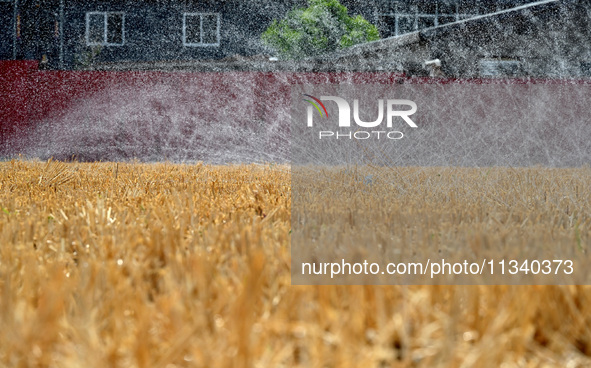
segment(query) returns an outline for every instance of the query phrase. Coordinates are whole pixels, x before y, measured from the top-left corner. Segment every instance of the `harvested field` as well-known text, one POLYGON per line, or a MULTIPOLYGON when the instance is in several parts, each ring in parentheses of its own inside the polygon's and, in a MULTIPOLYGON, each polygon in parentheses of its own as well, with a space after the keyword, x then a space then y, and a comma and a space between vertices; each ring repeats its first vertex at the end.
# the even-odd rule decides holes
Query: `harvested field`
MULTIPOLYGON (((272 165, 226 166, 120 163, 66 163, 18 161, 0 163, 0 367, 447 367, 583 367, 591 365, 591 288, 586 286, 291 286, 291 188, 289 167, 272 165)), ((492 240, 499 238, 504 230, 532 226, 584 251, 589 241, 589 168, 554 171, 559 184, 548 187, 558 202, 539 202, 527 193, 548 175, 536 174, 536 169, 514 169, 507 180, 496 171, 493 195, 515 195, 516 210, 503 218, 501 209, 492 240), (569 194, 581 207, 563 213, 569 194), (568 222, 576 209, 577 221, 568 222)), ((393 203, 432 207, 435 216, 449 211, 437 211, 437 200, 453 194, 458 213, 465 213, 462 206, 479 206, 476 197, 489 204, 472 181, 463 190, 457 177, 474 175, 457 167, 447 175, 442 170, 436 190, 429 198, 391 198, 393 203)), ((475 231, 494 231, 485 222, 475 231)), ((424 187, 430 183, 415 175, 424 187)))
POLYGON ((389 167, 378 166, 350 167, 293 167, 292 174, 292 239, 294 267, 292 282, 298 284, 472 284, 476 285, 523 284, 557 285, 562 284, 591 284, 591 259, 587 248, 591 237, 591 174, 590 168, 566 169, 538 167, 533 168, 389 167), (407 264, 417 262, 441 265, 441 259, 458 266, 465 261, 478 268, 484 263, 485 273, 460 271, 451 277, 449 271, 432 278, 430 272, 420 275, 382 273, 388 264, 407 264), (364 260, 379 267, 379 271, 331 275, 323 274, 318 276, 297 266, 303 264, 316 264, 316 271, 324 265, 342 260, 360 265, 364 260), (504 259, 504 275, 500 263, 504 259))

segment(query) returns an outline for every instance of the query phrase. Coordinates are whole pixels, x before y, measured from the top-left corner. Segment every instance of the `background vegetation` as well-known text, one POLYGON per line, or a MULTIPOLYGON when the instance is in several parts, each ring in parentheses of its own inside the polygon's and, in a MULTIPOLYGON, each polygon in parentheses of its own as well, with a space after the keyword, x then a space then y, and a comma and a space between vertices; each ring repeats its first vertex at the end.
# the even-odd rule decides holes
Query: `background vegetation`
POLYGON ((378 28, 371 24, 360 15, 353 17, 349 16, 346 8, 337 0, 309 0, 309 7, 295 9, 289 12, 284 19, 279 21, 275 20, 262 35, 262 39, 265 44, 276 50, 281 57, 288 59, 299 59, 331 52, 360 43, 379 40, 378 28))

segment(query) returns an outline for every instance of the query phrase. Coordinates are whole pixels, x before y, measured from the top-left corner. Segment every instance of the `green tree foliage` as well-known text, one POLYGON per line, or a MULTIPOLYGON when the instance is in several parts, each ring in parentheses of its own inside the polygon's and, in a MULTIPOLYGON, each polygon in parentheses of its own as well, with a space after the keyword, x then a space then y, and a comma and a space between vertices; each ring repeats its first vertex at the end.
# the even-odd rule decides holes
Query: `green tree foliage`
POLYGON ((348 15, 347 8, 337 0, 309 0, 309 7, 295 9, 289 12, 283 20, 273 22, 262 35, 262 42, 277 51, 280 56, 289 59, 300 59, 338 50, 360 43, 377 40, 379 39, 379 33, 376 27, 359 15, 352 17, 348 15))

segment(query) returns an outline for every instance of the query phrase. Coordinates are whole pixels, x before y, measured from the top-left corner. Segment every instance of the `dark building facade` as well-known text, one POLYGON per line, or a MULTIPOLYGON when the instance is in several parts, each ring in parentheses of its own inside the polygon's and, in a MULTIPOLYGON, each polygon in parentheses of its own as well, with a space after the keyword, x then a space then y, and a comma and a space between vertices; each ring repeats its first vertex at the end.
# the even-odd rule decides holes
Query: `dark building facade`
POLYGON ((414 0, 374 0, 369 7, 367 2, 348 1, 349 9, 363 14, 369 21, 378 26, 382 38, 397 36, 466 19, 485 14, 489 14, 536 1, 534 0, 414 0))
POLYGON ((0 59, 21 59, 38 60, 49 68, 70 68, 84 66, 92 62, 120 62, 181 61, 219 59, 233 55, 252 55, 263 51, 258 37, 273 19, 282 17, 296 2, 284 1, 277 3, 255 0, 214 0, 186 1, 165 0, 159 1, 114 0, 98 1, 66 0, 0 0, 0 59))
MULTIPOLYGON (((205 60, 219 60, 234 55, 250 56, 269 52, 260 43, 260 35, 274 19, 281 19, 291 8, 307 5, 305 0, 270 1, 266 0, 109 0, 97 1, 67 0, 0 0, 0 59, 20 59, 39 60, 44 67, 68 69, 87 66, 95 63, 154 62, 205 60)), ((526 0, 342 0, 352 14, 360 14, 379 27, 382 38, 398 36, 464 20, 531 2, 526 0)))
POLYGON ((456 78, 505 77, 564 78, 591 78, 591 5, 588 0, 541 0, 445 24, 418 30, 413 32, 369 43, 357 45, 332 55, 327 55, 320 63, 330 60, 332 64, 343 70, 370 70, 399 71, 411 76, 439 76, 456 78))

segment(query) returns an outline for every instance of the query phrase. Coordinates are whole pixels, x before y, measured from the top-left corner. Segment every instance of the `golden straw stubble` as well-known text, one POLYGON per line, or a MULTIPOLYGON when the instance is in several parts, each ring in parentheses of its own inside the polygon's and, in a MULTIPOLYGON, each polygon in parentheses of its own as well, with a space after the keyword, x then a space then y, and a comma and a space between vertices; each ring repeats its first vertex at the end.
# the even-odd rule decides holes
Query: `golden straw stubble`
MULTIPOLYGON (((498 367, 505 363, 526 367, 589 366, 591 349, 589 326, 591 290, 585 286, 487 286, 456 287, 444 286, 290 286, 291 208, 290 167, 278 165, 211 166, 200 164, 80 163, 40 162, 16 160, 0 164, 0 367, 360 367, 498 367)), ((417 221, 429 221, 443 228, 440 243, 461 229, 461 220, 480 216, 473 201, 515 204, 510 215, 495 217, 501 232, 493 238, 507 236, 527 218, 544 225, 541 236, 561 238, 570 234, 572 241, 585 249, 589 239, 589 169, 544 172, 514 168, 516 175, 500 170, 489 175, 494 185, 478 188, 474 172, 466 169, 441 169, 438 181, 426 168, 408 169, 400 175, 425 187, 433 186, 432 198, 449 196, 448 213, 431 211, 430 197, 388 198, 414 207, 406 213, 417 221), (545 186, 546 202, 530 196, 538 185, 545 186), (575 212, 577 221, 568 220, 575 212)), ((470 235, 476 239, 483 236, 483 224, 470 235)))

